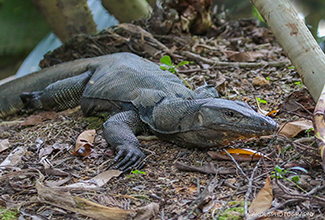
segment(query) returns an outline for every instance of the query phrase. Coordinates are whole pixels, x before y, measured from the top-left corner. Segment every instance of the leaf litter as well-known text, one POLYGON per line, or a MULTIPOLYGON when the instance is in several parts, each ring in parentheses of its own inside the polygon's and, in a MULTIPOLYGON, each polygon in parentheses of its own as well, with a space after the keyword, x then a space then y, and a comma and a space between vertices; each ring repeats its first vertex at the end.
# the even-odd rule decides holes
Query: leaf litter
MULTIPOLYGON (((277 164, 285 169, 296 166, 306 167, 308 175, 298 170, 297 173, 310 191, 304 192, 293 183, 283 178, 277 179, 273 186, 273 201, 270 206, 271 184, 269 178, 265 178, 265 170, 252 159, 252 154, 248 154, 249 160, 241 161, 233 155, 231 160, 214 159, 205 151, 183 148, 158 140, 141 140, 142 149, 148 156, 145 167, 139 173, 130 175, 107 170, 107 166, 114 157, 114 153, 103 139, 100 128, 90 135, 91 139, 82 138, 79 148, 74 149, 79 134, 86 130, 89 123, 83 119, 80 109, 69 110, 64 112, 55 113, 55 117, 49 119, 44 116, 31 119, 22 125, 15 123, 1 123, 0 132, 0 145, 3 149, 0 153, 1 168, 0 173, 0 201, 2 206, 19 210, 20 215, 57 219, 101 219, 100 213, 114 217, 109 210, 113 210, 121 219, 138 214, 138 219, 185 219, 211 219, 217 216, 222 217, 244 219, 244 206, 245 194, 249 188, 254 192, 260 191, 255 198, 255 193, 248 194, 251 210, 280 209, 286 213, 306 214, 311 219, 316 219, 324 214, 324 173, 320 164, 320 157, 313 139, 305 131, 309 126, 301 126, 301 121, 307 117, 313 105, 306 93, 301 92, 300 78, 294 69, 288 68, 289 62, 284 53, 267 29, 257 27, 248 21, 240 21, 233 26, 229 22, 227 31, 215 38, 198 37, 192 38, 182 37, 162 38, 157 35, 154 42, 161 41, 167 49, 174 47, 172 61, 176 65, 185 60, 192 62, 179 67, 179 73, 194 89, 206 83, 216 87, 222 98, 244 101, 256 107, 256 97, 267 102, 260 103, 260 108, 266 112, 277 111, 272 116, 280 124, 296 121, 301 128, 285 128, 290 132, 294 131, 295 135, 284 137, 278 136, 274 139, 267 137, 234 142, 225 147, 233 148, 240 158, 245 156, 235 149, 248 149, 260 160, 264 160, 269 175, 277 164), (252 57, 230 60, 223 51, 256 51, 254 62, 252 57), (88 152, 78 157, 73 152, 88 152), (97 155, 88 154, 94 150, 97 155), (255 205, 264 204, 260 209, 255 205), (252 177, 252 185, 247 184, 252 177), (270 160, 260 155, 267 155, 270 160)), ((64 47, 55 51, 51 56, 74 54, 82 58, 84 50, 88 56, 99 56, 98 51, 77 48, 79 52, 74 51, 79 42, 90 40, 87 44, 105 45, 112 40, 112 35, 102 33, 93 37, 81 36, 64 47)), ((10 121, 21 121, 27 116, 15 116, 10 121)), ((149 58, 159 65, 160 55, 149 58)), ((123 37, 118 48, 127 51, 123 45, 123 37)), ((127 26, 123 25, 123 33, 128 34, 127 26)), ((144 51, 144 57, 154 53, 144 51)), ((101 47, 102 51, 107 52, 107 47, 101 47)), ((136 41, 136 36, 127 36, 136 41)), ((216 152, 220 149, 210 149, 216 152)))

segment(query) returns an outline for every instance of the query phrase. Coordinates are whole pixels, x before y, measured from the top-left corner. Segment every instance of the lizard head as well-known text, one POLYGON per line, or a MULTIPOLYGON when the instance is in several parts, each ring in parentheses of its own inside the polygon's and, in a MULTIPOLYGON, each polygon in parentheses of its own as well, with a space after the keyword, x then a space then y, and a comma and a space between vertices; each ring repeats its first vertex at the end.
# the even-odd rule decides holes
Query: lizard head
MULTIPOLYGON (((244 139, 272 134, 278 128, 278 124, 274 120, 269 117, 259 114, 244 102, 227 100, 216 98, 209 98, 207 99, 196 100, 199 104, 194 105, 182 113, 182 117, 178 117, 178 132, 174 132, 173 139, 176 143, 187 146, 208 147, 221 146, 238 139, 244 139)), ((165 122, 169 121, 166 114, 165 122)), ((178 109, 180 112, 182 108, 180 106, 178 109)), ((171 130, 176 130, 176 128, 171 130)))

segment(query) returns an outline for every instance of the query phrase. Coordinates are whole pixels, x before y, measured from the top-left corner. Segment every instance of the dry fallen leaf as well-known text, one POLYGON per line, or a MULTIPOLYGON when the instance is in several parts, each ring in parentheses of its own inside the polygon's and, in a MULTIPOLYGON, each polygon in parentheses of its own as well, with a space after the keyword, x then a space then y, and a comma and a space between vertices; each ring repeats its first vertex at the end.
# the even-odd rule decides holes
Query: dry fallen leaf
POLYGON ((96 130, 92 129, 94 130, 87 130, 81 133, 78 137, 76 143, 75 152, 74 150, 73 154, 83 156, 88 156, 90 153, 93 146, 92 144, 94 140, 96 132, 96 130))
POLYGON ((27 118, 23 123, 20 124, 23 126, 32 126, 44 121, 54 119, 56 115, 56 113, 51 111, 45 111, 47 112, 42 112, 36 115, 32 115, 27 118))
POLYGON ((259 192, 256 197, 252 202, 249 208, 249 214, 252 218, 253 217, 267 210, 271 207, 273 198, 272 186, 270 182, 271 180, 269 176, 268 176, 266 180, 265 185, 259 192))
POLYGON ((9 140, 7 139, 3 139, 5 140, 0 140, 0 152, 1 152, 9 148, 10 144, 9 146, 9 140))
POLYGON ((123 171, 115 170, 108 170, 104 172, 99 174, 91 179, 87 180, 83 180, 75 183, 60 187, 60 188, 65 189, 72 189, 93 190, 97 189, 100 187, 104 186, 110 179, 114 177, 118 177, 122 172, 123 171))
POLYGON ((280 135, 283 135, 289 138, 293 138, 294 137, 302 131, 307 130, 314 127, 312 121, 308 120, 302 120, 300 121, 294 121, 286 123, 280 126, 280 135))
POLYGON ((73 212, 93 218, 99 220, 116 220, 131 219, 137 213, 133 210, 124 210, 119 208, 115 208, 107 207, 101 205, 76 196, 72 196, 70 193, 57 188, 45 187, 41 182, 37 181, 36 183, 36 187, 38 195, 38 199, 42 202, 73 212))
POLYGON ((265 56, 261 53, 255 52, 247 52, 229 51, 223 51, 223 52, 227 58, 233 61, 240 62, 242 62, 255 61, 257 58, 265 56))
POLYGON ((271 83, 263 77, 261 76, 257 76, 252 80, 252 84, 256 86, 262 86, 260 87, 267 85, 271 83))
POLYGON ((99 174, 88 181, 94 182, 95 181, 99 187, 100 187, 106 184, 110 179, 114 177, 118 177, 122 172, 123 171, 115 170, 108 170, 104 172, 99 174))
POLYGON ((52 153, 54 149, 53 148, 52 146, 48 145, 48 146, 41 148, 39 152, 39 159, 52 153))
POLYGON ((314 111, 316 104, 313 99, 312 97, 306 88, 304 88, 293 92, 287 97, 285 99, 281 105, 280 106, 281 111, 286 112, 293 112, 297 114, 297 115, 306 116, 310 116, 314 111))
MULTIPOLYGON (((267 158, 265 159, 271 160, 270 158, 260 152, 250 149, 227 149, 227 152, 233 156, 236 161, 254 161, 258 160, 262 157, 267 158)), ((220 152, 220 153, 212 151, 209 151, 208 153, 212 158, 216 159, 231 160, 231 158, 224 152, 220 152)))
POLYGON ((159 204, 155 203, 151 203, 143 207, 141 207, 136 209, 137 214, 136 215, 134 218, 134 220, 146 220, 151 219, 157 215, 159 211, 159 204))
POLYGON ((1 166, 6 166, 10 165, 11 166, 15 166, 20 163, 20 162, 22 158, 25 154, 27 152, 26 148, 21 147, 17 147, 10 153, 0 165, 1 166))

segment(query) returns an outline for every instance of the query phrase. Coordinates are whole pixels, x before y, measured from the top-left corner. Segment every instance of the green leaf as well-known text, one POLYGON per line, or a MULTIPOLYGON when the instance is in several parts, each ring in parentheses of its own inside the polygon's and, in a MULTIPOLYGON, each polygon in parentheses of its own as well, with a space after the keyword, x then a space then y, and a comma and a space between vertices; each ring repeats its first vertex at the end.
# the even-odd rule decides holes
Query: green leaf
POLYGON ((164 70, 164 71, 169 69, 163 65, 160 65, 160 69, 164 70))
POLYGON ((276 166, 274 169, 276 172, 280 173, 284 170, 282 168, 277 165, 276 166))
POLYGON ((289 66, 288 69, 295 69, 295 67, 293 66, 289 66))
POLYGON ((136 170, 132 171, 131 172, 131 173, 136 174, 145 174, 143 175, 147 174, 143 171, 136 170))
POLYGON ((166 55, 164 55, 160 60, 160 62, 166 65, 171 67, 172 65, 173 67, 172 62, 170 56, 166 55))
POLYGON ((176 73, 176 69, 173 65, 173 67, 169 68, 169 71, 174 74, 176 73))
POLYGON ((257 101, 263 104, 266 104, 267 102, 267 101, 257 97, 257 101))
POLYGON ((296 175, 291 178, 294 182, 298 183, 299 181, 299 177, 300 176, 296 175))
POLYGON ((177 66, 179 67, 184 65, 189 64, 189 61, 184 61, 180 62, 177 66))

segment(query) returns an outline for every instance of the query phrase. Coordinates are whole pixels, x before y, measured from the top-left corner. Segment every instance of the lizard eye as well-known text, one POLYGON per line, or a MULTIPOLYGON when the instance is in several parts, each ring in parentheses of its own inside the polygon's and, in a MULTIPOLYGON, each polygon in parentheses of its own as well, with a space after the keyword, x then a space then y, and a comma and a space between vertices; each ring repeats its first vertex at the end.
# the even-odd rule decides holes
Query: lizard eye
POLYGON ((232 122, 239 122, 241 119, 241 115, 239 114, 234 113, 236 112, 230 111, 226 111, 224 112, 225 116, 225 120, 232 122))
POLYGON ((226 111, 225 114, 227 117, 233 117, 234 115, 235 114, 231 111, 226 111))

